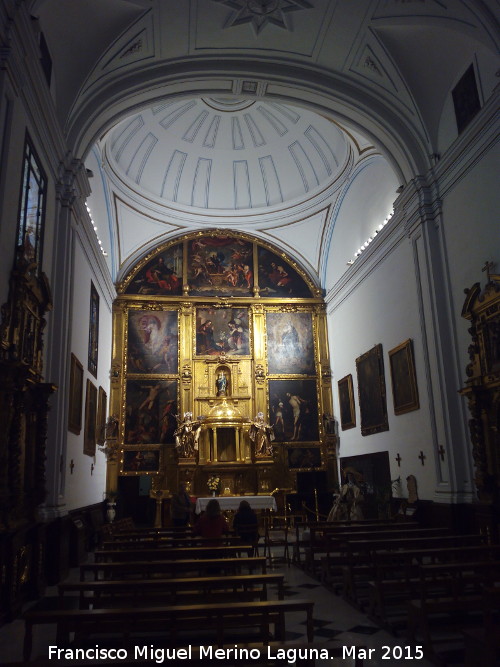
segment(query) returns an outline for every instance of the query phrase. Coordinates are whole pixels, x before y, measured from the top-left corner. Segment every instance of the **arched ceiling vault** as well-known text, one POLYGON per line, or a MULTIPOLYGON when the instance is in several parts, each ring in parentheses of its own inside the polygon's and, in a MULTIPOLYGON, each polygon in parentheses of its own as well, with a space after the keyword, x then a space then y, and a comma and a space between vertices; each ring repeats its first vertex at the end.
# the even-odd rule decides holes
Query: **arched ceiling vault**
MULTIPOLYGON (((38 29, 44 34, 53 62, 52 93, 70 151, 94 173, 89 204, 115 280, 143 252, 163 240, 203 227, 236 227, 279 245, 318 280, 337 280, 354 253, 391 209, 400 187, 429 170, 434 160, 457 137, 445 115, 452 88, 470 63, 494 62, 500 43, 495 0, 403 2, 399 0, 274 0, 270 3, 254 0, 73 0, 62 8, 60 0, 36 0, 29 5, 38 29), (240 110, 216 110, 209 99, 242 105, 240 110), (212 147, 215 123, 222 129, 212 147), (167 107, 179 115, 172 119, 166 111, 167 107), (333 256, 338 266, 326 269, 333 256)), ((495 73, 482 66, 481 94, 486 100, 496 85, 495 73)))

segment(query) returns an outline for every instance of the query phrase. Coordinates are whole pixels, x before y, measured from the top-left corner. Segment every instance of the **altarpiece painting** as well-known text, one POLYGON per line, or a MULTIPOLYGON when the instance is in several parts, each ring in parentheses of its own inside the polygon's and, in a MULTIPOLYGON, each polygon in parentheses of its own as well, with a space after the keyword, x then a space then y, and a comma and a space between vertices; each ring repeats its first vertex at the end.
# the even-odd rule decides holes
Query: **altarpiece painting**
POLYGON ((268 362, 268 373, 273 374, 301 374, 310 375, 315 373, 313 329, 311 313, 301 312, 266 312, 266 319, 268 362))
POLYGON ((296 441, 305 442, 318 440, 318 402, 316 380, 287 379, 289 380, 269 380, 269 398, 271 421, 276 441, 296 441))
POLYGON ((200 356, 207 355, 217 355, 223 353, 230 355, 250 355, 249 319, 247 308, 225 308, 203 307, 196 309, 196 333, 195 354, 200 356))
POLYGON ((154 374, 174 374, 178 372, 178 311, 168 311, 134 310, 130 309, 128 313, 128 334, 127 369, 129 373, 154 374))
POLYGON ((177 425, 176 417, 177 411, 177 381, 158 380, 154 379, 144 380, 129 380, 126 385, 125 444, 148 444, 174 442, 173 434, 177 425))
POLYGON ((219 236, 205 236, 190 241, 188 247, 188 282, 190 286, 190 294, 207 296, 220 295, 236 295, 248 296, 252 294, 253 282, 253 244, 246 240, 231 236, 217 235, 219 236))

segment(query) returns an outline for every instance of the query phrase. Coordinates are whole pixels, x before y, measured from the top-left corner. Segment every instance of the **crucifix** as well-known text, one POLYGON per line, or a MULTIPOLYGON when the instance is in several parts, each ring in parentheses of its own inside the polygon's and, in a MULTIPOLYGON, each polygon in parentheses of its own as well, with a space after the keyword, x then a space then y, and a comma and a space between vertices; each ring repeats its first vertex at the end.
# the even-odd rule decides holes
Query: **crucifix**
POLYGON ((401 461, 402 459, 399 453, 398 452, 396 457, 395 458, 396 462, 397 460, 398 466, 399 467, 400 467, 401 461))
POLYGON ((486 272, 487 277, 487 281, 490 282, 491 273, 491 269, 495 269, 494 268, 496 264, 494 262, 490 262, 486 261, 484 266, 482 269, 483 272, 486 272))
POLYGON ((444 462, 445 450, 442 444, 441 444, 438 449, 438 452, 442 462, 443 460, 444 462))
POLYGON ((73 459, 72 458, 69 466, 70 468, 70 472, 71 476, 73 474, 73 470, 75 466, 73 459))
POLYGON ((92 464, 91 462, 91 466, 90 470, 91 472, 91 476, 93 475, 94 467, 95 467, 93 462, 92 464))
POLYGON ((424 465, 424 460, 426 457, 423 452, 424 451, 420 451, 420 455, 418 457, 421 461, 423 467, 424 465))

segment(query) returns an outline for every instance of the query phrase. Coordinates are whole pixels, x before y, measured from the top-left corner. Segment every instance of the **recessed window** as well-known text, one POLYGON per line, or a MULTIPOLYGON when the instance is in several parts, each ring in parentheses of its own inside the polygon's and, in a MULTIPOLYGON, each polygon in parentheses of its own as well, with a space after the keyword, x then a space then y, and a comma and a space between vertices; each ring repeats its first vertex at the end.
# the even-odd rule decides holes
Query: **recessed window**
POLYGON ((462 132, 480 109, 480 103, 475 74, 472 63, 459 81, 452 92, 458 131, 459 135, 462 132))
POLYGON ((42 258, 43 232, 45 215, 47 180, 37 156, 34 151, 29 138, 26 138, 25 144, 23 166, 21 197, 17 238, 17 250, 16 263, 31 265, 38 271, 41 265, 42 258))

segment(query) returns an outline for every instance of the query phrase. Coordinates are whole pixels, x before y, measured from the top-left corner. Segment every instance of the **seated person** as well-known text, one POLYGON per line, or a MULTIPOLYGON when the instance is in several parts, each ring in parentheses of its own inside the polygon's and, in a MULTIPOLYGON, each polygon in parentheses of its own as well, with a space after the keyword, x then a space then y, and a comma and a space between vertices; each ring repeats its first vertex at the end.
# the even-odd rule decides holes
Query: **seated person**
POLYGON ((209 540, 212 540, 214 545, 219 544, 218 540, 224 534, 229 532, 229 526, 227 521, 222 514, 219 503, 215 498, 211 498, 207 504, 205 512, 202 513, 194 527, 193 533, 209 540))
POLYGON ((258 522, 257 515, 246 500, 242 500, 240 503, 239 508, 234 517, 233 524, 234 531, 240 536, 243 541, 253 545, 257 543, 259 538, 258 527, 258 522))

